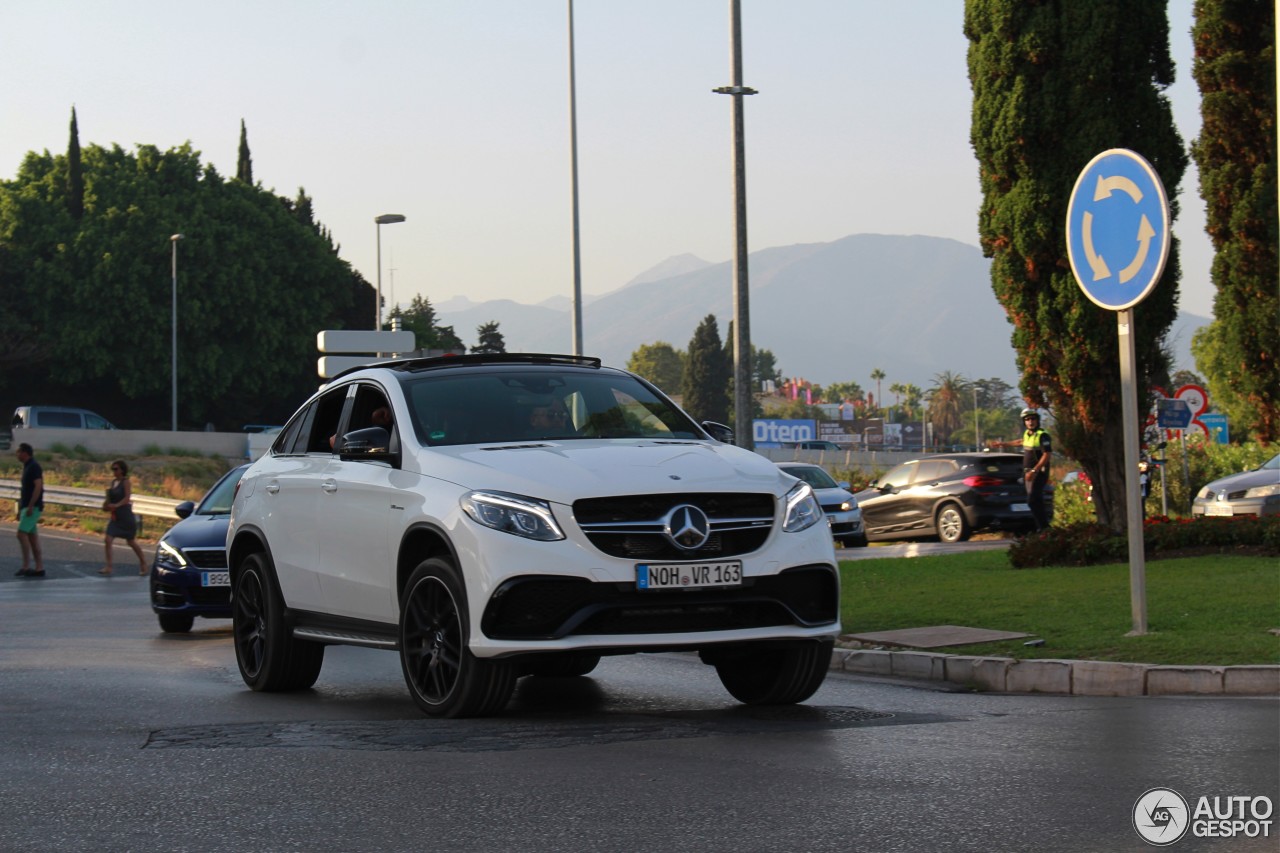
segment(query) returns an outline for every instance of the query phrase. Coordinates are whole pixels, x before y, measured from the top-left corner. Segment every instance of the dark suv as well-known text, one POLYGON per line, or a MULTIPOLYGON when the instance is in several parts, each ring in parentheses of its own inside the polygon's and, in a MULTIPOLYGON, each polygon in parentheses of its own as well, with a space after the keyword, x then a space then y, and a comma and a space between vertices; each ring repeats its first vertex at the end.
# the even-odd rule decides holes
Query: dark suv
POLYGON ((830 531, 810 486, 783 473, 764 457, 715 439, 722 426, 695 423, 648 382, 585 357, 493 354, 388 362, 344 373, 304 404, 239 482, 227 538, 237 661, 244 681, 260 692, 309 688, 318 678, 327 644, 349 644, 397 651, 412 699, 426 714, 449 717, 494 713, 505 705, 518 677, 590 673, 602 655, 665 650, 696 650, 735 698, 751 704, 790 704, 808 698, 824 680, 839 625, 839 583, 830 531))
MULTIPOLYGON (((926 456, 899 464, 856 496, 866 535, 870 541, 936 536, 942 542, 964 541, 971 533, 986 530, 1024 531, 1034 528, 1023 478, 1023 457, 1017 454, 987 453, 957 453, 926 456)), ((1046 512, 1051 519, 1053 510, 1053 488, 1046 487, 1044 499, 1046 512)))

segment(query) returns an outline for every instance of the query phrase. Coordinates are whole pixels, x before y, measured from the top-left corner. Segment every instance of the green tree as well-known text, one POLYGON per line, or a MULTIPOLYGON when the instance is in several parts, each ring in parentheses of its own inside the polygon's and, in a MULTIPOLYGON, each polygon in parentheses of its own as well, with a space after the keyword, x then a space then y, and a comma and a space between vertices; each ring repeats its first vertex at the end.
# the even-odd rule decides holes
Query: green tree
POLYGON ((707 315, 695 330, 688 347, 683 387, 683 408, 697 421, 710 420, 728 424, 730 398, 728 393, 731 375, 731 366, 726 360, 715 315, 707 315))
POLYGON ((167 426, 169 420, 172 311, 170 235, 180 231, 177 306, 179 423, 195 427, 211 421, 234 429, 246 422, 281 422, 317 384, 315 334, 322 329, 348 327, 372 310, 372 290, 315 229, 300 227, 275 195, 238 182, 226 182, 187 145, 164 152, 144 144, 134 152, 89 145, 82 150, 86 204, 81 220, 72 220, 66 205, 67 158, 28 153, 15 180, 0 183, 0 282, 9 308, 19 305, 28 336, 15 339, 21 349, 6 353, 15 369, 0 376, 6 393, 22 399, 75 398, 125 427, 167 426))
POLYGON ((685 354, 663 341, 659 341, 652 344, 643 344, 634 351, 628 360, 627 369, 646 379, 661 389, 670 393, 674 393, 683 388, 685 364, 685 354))
POLYGON ((876 384, 876 392, 873 407, 883 411, 884 407, 881 392, 881 382, 887 375, 883 369, 877 367, 872 370, 870 377, 876 384))
MULTIPOLYGON (((979 237, 984 254, 992 259, 991 276, 995 295, 1010 317, 1024 399, 1054 412, 1056 446, 1081 462, 1093 480, 1099 520, 1120 532, 1125 528, 1123 429, 1116 316, 1086 299, 1070 271, 1065 235, 1067 206, 1078 172, 1098 153, 1118 146, 1141 152, 1160 175, 1176 218, 1176 197, 1188 160, 1163 91, 1174 80, 1165 5, 1144 0, 1116 0, 1106 3, 1048 3, 1019 0, 966 0, 964 28, 969 41, 968 66, 973 94, 971 139, 978 161, 983 200, 979 213, 979 237)), ((1176 313, 1179 267, 1175 238, 1161 283, 1134 311, 1137 386, 1145 388, 1168 369, 1162 347, 1176 313)))
POLYGON ((236 179, 249 185, 253 185, 252 162, 249 146, 247 140, 247 132, 245 123, 242 117, 238 153, 238 159, 236 179))
POLYGON ((839 383, 833 383, 827 387, 826 394, 830 398, 830 402, 859 401, 865 400, 865 394, 858 382, 851 381, 839 383))
POLYGON ((506 353, 504 336, 499 330, 499 321, 491 321, 477 326, 477 333, 478 343, 471 348, 471 353, 506 353))
POLYGON ((1202 130, 1192 149, 1200 175, 1200 193, 1206 204, 1206 229, 1216 250, 1211 273, 1216 290, 1213 324, 1197 333, 1193 347, 1198 367, 1206 376, 1211 399, 1229 416, 1237 434, 1250 433, 1266 443, 1280 439, 1280 288, 1277 283, 1277 170, 1275 48, 1275 4, 1269 0, 1197 0, 1192 34, 1196 50, 1193 71, 1201 92, 1202 130))
POLYGON ((963 426, 966 401, 972 397, 969 393, 970 384, 963 375, 945 371, 934 376, 934 383, 927 393, 929 423, 932 427, 936 441, 943 444, 949 443, 952 435, 963 426))
POLYGON ((78 136, 78 126, 76 112, 73 105, 70 123, 69 139, 67 155, 67 209, 72 219, 77 221, 82 218, 84 211, 84 182, 83 169, 80 146, 78 136))

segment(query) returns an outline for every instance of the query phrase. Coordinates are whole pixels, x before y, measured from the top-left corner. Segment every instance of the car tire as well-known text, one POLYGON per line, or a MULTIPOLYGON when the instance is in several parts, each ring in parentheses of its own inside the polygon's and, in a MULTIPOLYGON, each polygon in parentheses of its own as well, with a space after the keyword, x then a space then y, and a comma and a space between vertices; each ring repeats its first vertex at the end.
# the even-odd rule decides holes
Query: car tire
POLYGON ((255 553, 246 557, 240 564, 233 591, 233 640, 238 666, 245 683, 257 692, 281 692, 310 688, 317 679, 323 664, 324 644, 295 639, 285 621, 282 597, 276 587, 269 560, 265 554, 255 553))
POLYGON ((486 716, 500 711, 507 703, 514 688, 517 672, 510 661, 477 658, 469 651, 469 615, 464 585, 454 564, 444 558, 432 558, 421 563, 412 573, 402 596, 399 629, 399 644, 403 675, 415 704, 428 716, 451 718, 486 716))
POLYGON ((848 538, 841 539, 841 547, 848 548, 853 548, 866 547, 868 544, 868 539, 864 536, 848 538))
POLYGON ((968 522, 961 507, 955 503, 949 502, 942 505, 937 511, 935 518, 935 529, 940 542, 951 544, 967 540, 971 534, 968 522))
POLYGON ((541 656, 528 666, 528 674, 539 677, 557 677, 562 678, 584 676, 593 671, 598 666, 602 655, 590 652, 567 652, 541 656))
POLYGON ((830 666, 834 641, 828 640, 798 642, 785 647, 764 649, 759 651, 745 651, 725 656, 718 655, 712 658, 718 675, 725 689, 737 700, 747 705, 779 705, 800 703, 814 694, 824 681, 830 666))
POLYGON ((159 624, 163 632, 168 633, 186 633, 190 631, 194 623, 194 617, 188 614, 176 613, 157 614, 159 624))

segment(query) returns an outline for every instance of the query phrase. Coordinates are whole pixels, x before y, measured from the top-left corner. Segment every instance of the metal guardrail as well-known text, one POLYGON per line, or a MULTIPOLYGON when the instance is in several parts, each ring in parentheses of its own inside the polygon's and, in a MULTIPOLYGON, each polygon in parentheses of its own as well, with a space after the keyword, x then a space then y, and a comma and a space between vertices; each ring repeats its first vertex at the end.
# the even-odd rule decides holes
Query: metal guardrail
MULTIPOLYGON (((106 495, 104 490, 54 486, 49 486, 44 489, 43 502, 99 509, 106 495)), ((173 510, 181 501, 167 498, 135 494, 131 497, 135 514, 172 519, 177 518, 173 510)), ((20 497, 20 481, 0 480, 0 498, 15 501, 20 497)))

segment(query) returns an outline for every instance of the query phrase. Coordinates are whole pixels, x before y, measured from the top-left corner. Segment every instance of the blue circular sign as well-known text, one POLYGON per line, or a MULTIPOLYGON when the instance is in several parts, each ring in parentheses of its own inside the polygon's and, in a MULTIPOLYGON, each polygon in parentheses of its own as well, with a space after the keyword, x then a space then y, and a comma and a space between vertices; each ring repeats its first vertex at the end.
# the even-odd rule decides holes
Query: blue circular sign
POLYGON ((1171 238, 1169 203, 1161 180, 1149 162, 1139 154, 1126 149, 1111 149, 1095 156, 1081 172, 1070 197, 1067 222, 1068 253, 1072 270, 1086 296, 1102 308, 1119 311, 1132 307, 1147 297, 1162 275, 1168 255, 1171 238))

